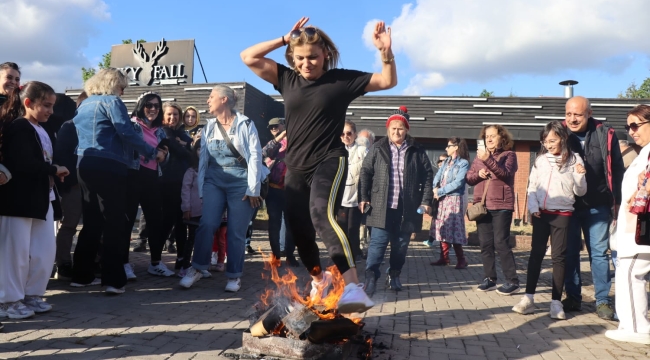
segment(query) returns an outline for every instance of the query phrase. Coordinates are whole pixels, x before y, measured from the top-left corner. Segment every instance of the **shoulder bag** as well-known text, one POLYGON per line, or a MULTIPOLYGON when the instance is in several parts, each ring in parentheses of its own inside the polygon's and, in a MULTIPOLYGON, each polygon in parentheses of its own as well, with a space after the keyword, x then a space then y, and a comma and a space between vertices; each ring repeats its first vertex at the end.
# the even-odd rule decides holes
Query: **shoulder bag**
MULTIPOLYGON (((246 159, 240 154, 232 143, 226 131, 217 118, 216 122, 219 129, 226 144, 237 160, 247 168, 248 167, 246 159)), ((261 199, 266 199, 268 193, 269 187, 268 176, 261 182, 260 195, 261 199)))
POLYGON ((489 178, 484 188, 483 194, 481 202, 473 204, 468 207, 466 211, 466 215, 469 221, 475 221, 479 220, 486 215, 487 215, 488 211, 485 205, 486 200, 487 190, 491 181, 489 178))

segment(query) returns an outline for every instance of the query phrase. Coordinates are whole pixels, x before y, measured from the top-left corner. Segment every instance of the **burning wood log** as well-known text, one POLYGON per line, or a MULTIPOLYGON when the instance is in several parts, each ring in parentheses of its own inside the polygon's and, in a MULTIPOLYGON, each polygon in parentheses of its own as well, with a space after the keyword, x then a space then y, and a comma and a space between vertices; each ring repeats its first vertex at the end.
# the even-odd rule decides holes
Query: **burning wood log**
POLYGON ((281 320, 287 331, 287 336, 298 340, 302 334, 309 329, 311 324, 315 321, 319 320, 319 316, 312 310, 299 303, 294 303, 293 305, 294 309, 281 320))
POLYGON ((259 318, 257 322, 250 327, 250 331, 252 336, 256 337, 260 337, 265 336, 272 333, 282 322, 283 317, 288 314, 291 310, 290 308, 276 304, 270 308, 259 318))
POLYGON ((332 342, 345 339, 348 339, 358 334, 361 327, 348 318, 335 318, 337 319, 318 320, 311 323, 309 330, 307 333, 307 339, 311 342, 317 344, 328 342, 332 342))

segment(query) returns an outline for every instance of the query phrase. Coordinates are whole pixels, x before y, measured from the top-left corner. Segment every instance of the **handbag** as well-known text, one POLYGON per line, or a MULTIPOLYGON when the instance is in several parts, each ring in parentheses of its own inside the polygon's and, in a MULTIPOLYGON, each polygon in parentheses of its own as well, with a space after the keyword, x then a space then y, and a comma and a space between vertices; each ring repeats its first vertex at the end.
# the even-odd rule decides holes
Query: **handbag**
MULTIPOLYGON (((239 162, 247 168, 248 167, 246 159, 240 154, 232 143, 226 131, 223 127, 221 123, 220 123, 217 118, 216 122, 219 129, 229 149, 233 154, 239 162)), ((268 195, 269 188, 268 176, 261 182, 260 197, 265 200, 268 195)))
POLYGON ((489 179, 484 188, 483 195, 481 201, 478 203, 473 204, 466 209, 466 215, 469 221, 475 221, 479 220, 486 215, 487 215, 488 211, 485 205, 487 190, 492 179, 489 179))
POLYGON ((636 229, 635 236, 635 242, 637 245, 650 246, 650 215, 647 213, 641 215, 637 215, 636 229))

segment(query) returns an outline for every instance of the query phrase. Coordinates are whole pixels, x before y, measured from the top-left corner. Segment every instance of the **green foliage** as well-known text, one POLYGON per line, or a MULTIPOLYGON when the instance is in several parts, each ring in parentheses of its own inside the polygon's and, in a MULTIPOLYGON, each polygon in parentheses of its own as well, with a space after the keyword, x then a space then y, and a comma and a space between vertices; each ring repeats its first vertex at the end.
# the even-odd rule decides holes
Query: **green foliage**
POLYGON ((488 91, 487 89, 483 89, 479 96, 482 97, 494 97, 494 92, 492 91, 488 91))
MULTIPOLYGON (((111 67, 111 51, 102 55, 102 61, 98 65, 98 69, 105 69, 111 67)), ((82 67, 82 77, 84 82, 97 73, 95 68, 86 68, 82 67)), ((122 44, 133 44, 133 39, 125 39, 127 40, 122 40, 122 44)), ((144 43, 147 41, 143 39, 140 39, 135 42, 138 43, 144 43)))
POLYGON ((626 89, 624 93, 622 92, 618 94, 618 98, 639 99, 646 99, 650 98, 650 78, 646 78, 643 83, 638 87, 635 82, 632 82, 628 88, 626 89))

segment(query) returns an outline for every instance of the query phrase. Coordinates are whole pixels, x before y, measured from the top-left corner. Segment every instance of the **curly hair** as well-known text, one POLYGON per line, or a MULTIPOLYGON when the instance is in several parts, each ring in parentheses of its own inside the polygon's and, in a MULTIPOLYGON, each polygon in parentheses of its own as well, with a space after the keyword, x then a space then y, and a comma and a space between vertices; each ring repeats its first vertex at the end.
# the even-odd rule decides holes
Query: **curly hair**
POLYGON ((511 150, 514 146, 514 142, 512 134, 503 126, 498 124, 492 125, 487 125, 482 128, 479 135, 479 139, 485 140, 486 134, 487 129, 492 128, 496 129, 501 140, 498 147, 504 150, 511 150))

